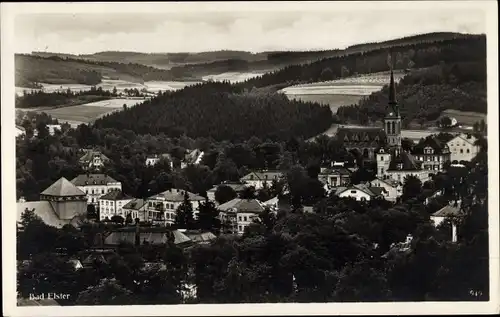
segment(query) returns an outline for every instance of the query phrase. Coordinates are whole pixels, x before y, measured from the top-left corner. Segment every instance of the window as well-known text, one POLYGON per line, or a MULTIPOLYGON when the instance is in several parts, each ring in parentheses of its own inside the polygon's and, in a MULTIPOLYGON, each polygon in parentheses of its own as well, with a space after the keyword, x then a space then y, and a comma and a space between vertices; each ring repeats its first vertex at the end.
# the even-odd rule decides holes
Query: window
POLYGON ((94 194, 94 189, 92 189, 92 194, 94 194))
POLYGON ((470 149, 468 149, 467 148, 466 153, 470 153, 470 149))
POLYGON ((105 190, 103 189, 102 188, 101 193, 104 194, 105 190))
POLYGON ((383 174, 384 172, 384 168, 381 168, 380 173, 383 174))
POLYGON ((384 161, 384 157, 382 155, 380 158, 380 161, 384 161))
POLYGON ((463 154, 463 149, 460 149, 460 153, 463 154))
POLYGON ((244 216, 244 221, 247 221, 247 216, 244 216))
POLYGON ((351 194, 356 194, 356 190, 351 190, 351 194))
POLYGON ((239 232, 243 231, 242 228, 242 226, 238 226, 238 231, 241 231, 239 232))
POLYGON ((242 218, 243 217, 239 216, 238 217, 238 221, 242 221, 241 217, 242 218))

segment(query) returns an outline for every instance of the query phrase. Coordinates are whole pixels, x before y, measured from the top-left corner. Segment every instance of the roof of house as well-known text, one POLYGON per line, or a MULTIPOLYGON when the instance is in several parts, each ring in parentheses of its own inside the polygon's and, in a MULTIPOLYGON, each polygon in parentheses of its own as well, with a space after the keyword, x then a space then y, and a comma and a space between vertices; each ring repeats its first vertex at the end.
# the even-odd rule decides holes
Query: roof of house
POLYGON ((176 189, 172 189, 168 190, 158 194, 151 197, 153 199, 159 198, 163 198, 165 201, 178 202, 182 202, 184 199, 184 193, 187 192, 190 201, 203 201, 206 199, 203 197, 195 194, 184 190, 176 189))
POLYGON ((204 152, 198 149, 195 149, 190 152, 189 152, 185 155, 184 160, 186 163, 197 164, 200 162, 204 154, 204 152))
POLYGON ((17 203, 16 207, 17 211, 17 222, 20 222, 22 214, 24 213, 26 209, 30 210, 34 209, 34 213, 41 218, 44 223, 50 226, 60 228, 67 224, 69 224, 72 222, 69 220, 61 220, 56 213, 52 205, 49 201, 31 201, 29 202, 17 203))
POLYGON ((430 136, 422 140, 416 145, 414 146, 413 150, 413 154, 426 154, 424 151, 425 148, 430 147, 433 149, 433 154, 445 154, 450 153, 448 147, 446 143, 440 141, 437 137, 433 136, 430 136))
POLYGON ((111 190, 106 194, 100 197, 99 199, 108 200, 126 200, 133 199, 133 198, 125 194, 120 190, 111 190))
POLYGON ((465 141, 473 145, 474 145, 477 140, 478 139, 474 136, 470 134, 466 134, 462 133, 458 135, 454 137, 454 138, 447 142, 447 144, 449 144, 455 141, 457 141, 457 139, 460 139, 465 141))
POLYGON ((55 182, 42 192, 41 195, 54 196, 60 197, 77 196, 85 196, 86 194, 65 178, 61 177, 60 179, 55 182))
POLYGON ((22 126, 18 125, 17 125, 16 124, 16 128, 24 132, 27 130, 22 126))
POLYGON ((103 154, 99 151, 91 150, 85 150, 85 154, 78 160, 81 162, 88 162, 93 160, 94 156, 98 156, 104 161, 109 161, 109 158, 103 154))
MULTIPOLYGON (((148 230, 148 228, 140 228, 139 236, 141 244, 145 241, 151 244, 160 244, 167 243, 168 239, 167 232, 171 232, 175 237, 174 244, 178 245, 186 243, 191 242, 191 239, 182 233, 178 230, 156 231, 152 230, 148 230)), ((131 243, 135 243, 135 228, 131 227, 132 230, 123 230, 115 231, 106 237, 104 244, 109 245, 117 245, 124 241, 131 243)))
POLYGON ((357 189, 373 197, 382 195, 385 191, 386 192, 385 188, 381 187, 373 187, 367 186, 363 184, 356 184, 358 185, 354 185, 346 187, 338 187, 335 193, 337 196, 346 191, 351 190, 357 189))
MULTIPOLYGON (((421 166, 422 162, 416 160, 414 156, 407 151, 403 149, 400 150, 399 154, 395 154, 395 149, 389 149, 388 152, 391 156, 391 160, 389 166, 388 171, 395 171, 399 170, 404 171, 417 170, 421 170, 421 166), (401 163, 401 169, 398 167, 401 163)), ((383 151, 385 149, 380 149, 379 153, 383 151)))
POLYGON ((109 183, 115 183, 119 182, 110 176, 105 174, 80 174, 71 181, 75 186, 97 185, 105 185, 109 183))
POLYGON ((171 160, 172 156, 168 153, 165 153, 161 154, 155 154, 149 155, 145 158, 148 159, 159 159, 163 158, 171 160))
POLYGON ((448 217, 452 216, 457 217, 464 216, 464 215, 460 209, 460 208, 455 206, 449 205, 448 205, 444 207, 432 214, 433 217, 448 217))
POLYGON ((216 186, 207 191, 211 192, 215 192, 219 186, 226 186, 231 188, 236 192, 240 192, 242 191, 249 186, 251 186, 248 184, 243 182, 237 183, 233 182, 229 183, 224 182, 216 186))
POLYGON ((401 185, 401 183, 391 178, 385 178, 387 179, 380 178, 375 179, 386 184, 394 188, 395 188, 401 185))
POLYGON ((123 206, 123 209, 126 209, 139 210, 147 204, 147 203, 145 200, 141 199, 134 199, 132 200, 123 206))
POLYGON ((386 135, 385 131, 381 128, 369 127, 358 128, 352 127, 340 127, 337 129, 336 136, 337 140, 342 141, 346 145, 353 145, 355 144, 361 146, 375 146, 386 140, 386 135))
POLYGON ((181 233, 185 234, 188 237, 194 242, 200 243, 209 242, 215 239, 216 239, 216 237, 212 232, 208 232, 194 231, 187 230, 181 233))
POLYGON ((232 211, 241 212, 260 213, 265 209, 261 203, 256 199, 247 199, 235 198, 219 206, 218 205, 218 209, 222 211, 232 211))
POLYGON ((278 196, 276 196, 262 203, 263 205, 268 206, 277 204, 279 201, 279 200, 278 196))
POLYGON ((241 178, 242 181, 255 180, 267 180, 278 179, 282 177, 283 173, 280 171, 253 171, 241 178))
POLYGON ((351 175, 352 173, 351 171, 346 168, 342 167, 333 167, 331 168, 327 168, 320 172, 319 175, 351 175))

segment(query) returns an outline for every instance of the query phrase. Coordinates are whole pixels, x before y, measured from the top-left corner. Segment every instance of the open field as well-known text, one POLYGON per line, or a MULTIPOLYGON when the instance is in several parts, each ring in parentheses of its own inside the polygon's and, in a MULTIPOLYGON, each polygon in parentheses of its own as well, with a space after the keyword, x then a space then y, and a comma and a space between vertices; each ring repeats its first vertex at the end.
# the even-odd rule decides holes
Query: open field
POLYGON ((227 72, 218 74, 211 75, 207 75, 202 77, 203 80, 224 81, 228 81, 232 83, 242 82, 248 79, 263 75, 264 73, 242 72, 227 72))
POLYGON ((472 125, 476 122, 478 122, 482 120, 487 121, 487 115, 483 113, 475 112, 468 112, 450 109, 449 109, 442 111, 441 116, 447 116, 455 118, 460 124, 472 125))
POLYGON ((83 123, 89 123, 106 114, 123 110, 123 105, 125 104, 129 107, 135 106, 143 101, 143 99, 111 99, 109 100, 105 100, 74 106, 63 107, 52 109, 17 109, 23 111, 29 111, 44 112, 59 120, 61 122, 67 122, 74 126, 83 123))

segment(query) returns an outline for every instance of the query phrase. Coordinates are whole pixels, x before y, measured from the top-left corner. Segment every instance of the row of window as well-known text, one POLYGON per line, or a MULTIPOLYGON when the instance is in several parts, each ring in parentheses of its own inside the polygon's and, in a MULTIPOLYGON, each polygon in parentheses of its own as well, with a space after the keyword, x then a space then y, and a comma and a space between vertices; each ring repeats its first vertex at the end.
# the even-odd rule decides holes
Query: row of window
MULTIPOLYGON (((106 189, 102 189, 100 190, 100 194, 103 194, 108 193, 113 190, 119 190, 119 188, 108 188, 106 189)), ((99 194, 99 190, 93 189, 89 191, 90 190, 86 188, 85 191, 86 194, 93 194, 91 195, 99 194)))
MULTIPOLYGON (((465 150, 461 149, 459 150, 460 154, 462 154, 465 152, 463 151, 465 150)), ((470 149, 466 149, 466 153, 468 154, 470 153, 470 149)), ((458 152, 454 149, 452 149, 452 153, 456 153, 455 154, 458 152)))
MULTIPOLYGON (((148 201, 148 207, 153 208, 157 207, 160 208, 160 205, 163 203, 155 203, 150 201, 149 203, 148 201)), ((165 206, 166 209, 175 209, 175 207, 173 203, 166 203, 165 206)))

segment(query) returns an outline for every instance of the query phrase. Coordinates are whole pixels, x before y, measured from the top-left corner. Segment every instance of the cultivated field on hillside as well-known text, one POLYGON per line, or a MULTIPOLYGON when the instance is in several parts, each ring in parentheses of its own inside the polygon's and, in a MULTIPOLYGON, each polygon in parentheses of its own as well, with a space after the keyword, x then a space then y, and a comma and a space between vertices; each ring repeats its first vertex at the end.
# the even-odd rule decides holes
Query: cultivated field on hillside
POLYGON ((469 112, 450 109, 446 109, 448 110, 443 111, 441 115, 443 116, 447 116, 455 118, 459 123, 468 125, 472 125, 477 122, 479 122, 482 120, 487 121, 487 115, 483 113, 475 112, 469 112))

